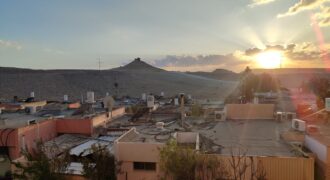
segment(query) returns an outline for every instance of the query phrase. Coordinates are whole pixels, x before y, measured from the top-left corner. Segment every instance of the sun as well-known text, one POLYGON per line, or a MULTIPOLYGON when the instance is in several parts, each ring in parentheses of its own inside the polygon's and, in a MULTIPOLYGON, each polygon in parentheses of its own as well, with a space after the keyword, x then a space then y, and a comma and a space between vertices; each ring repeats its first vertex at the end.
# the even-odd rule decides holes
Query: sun
POLYGON ((281 66, 282 60, 282 53, 278 51, 265 51, 256 55, 256 60, 260 67, 269 69, 274 68, 279 68, 281 66))

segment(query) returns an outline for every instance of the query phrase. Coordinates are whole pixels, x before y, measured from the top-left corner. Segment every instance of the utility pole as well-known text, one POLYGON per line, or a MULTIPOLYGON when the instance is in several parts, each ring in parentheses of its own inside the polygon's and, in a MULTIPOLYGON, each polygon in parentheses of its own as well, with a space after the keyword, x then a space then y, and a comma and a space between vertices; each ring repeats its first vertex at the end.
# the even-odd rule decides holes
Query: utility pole
POLYGON ((101 71, 101 57, 98 58, 99 71, 100 73, 101 71))

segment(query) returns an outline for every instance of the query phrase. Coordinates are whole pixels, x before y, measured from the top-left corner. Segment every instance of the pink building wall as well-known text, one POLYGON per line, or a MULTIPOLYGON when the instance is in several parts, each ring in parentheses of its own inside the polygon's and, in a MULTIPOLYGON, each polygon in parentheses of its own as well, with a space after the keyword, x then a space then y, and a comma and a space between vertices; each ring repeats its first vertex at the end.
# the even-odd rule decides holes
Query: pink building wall
POLYGON ((9 155, 11 159, 15 159, 21 156, 21 150, 26 147, 30 150, 35 147, 37 141, 40 140, 44 142, 52 139, 57 136, 56 129, 56 124, 55 120, 47 120, 42 122, 35 124, 19 128, 10 130, 3 130, 1 131, 6 131, 2 134, 1 139, 5 142, 8 136, 7 144, 3 144, 0 143, 1 146, 5 146, 8 147, 9 151, 9 155))
MULTIPOLYGON (((2 132, 0 139, 0 147, 8 147, 10 159, 18 159, 21 155, 21 149, 27 147, 29 151, 36 146, 36 141, 40 140, 43 142, 48 141, 56 137, 59 133, 63 134, 66 133, 81 134, 91 136, 93 133, 94 128, 105 124, 106 122, 111 121, 111 118, 108 118, 105 113, 96 116, 91 118, 83 119, 73 119, 67 118, 46 120, 38 123, 14 129, 4 129, 0 130, 0 134, 2 132)), ((123 115, 125 112, 125 108, 118 108, 113 111, 113 118, 123 115)))
POLYGON ((88 135, 88 136, 92 134, 92 120, 90 119, 75 119, 63 118, 61 119, 57 119, 56 124, 56 129, 57 133, 62 134, 68 133, 75 134, 79 134, 88 135))

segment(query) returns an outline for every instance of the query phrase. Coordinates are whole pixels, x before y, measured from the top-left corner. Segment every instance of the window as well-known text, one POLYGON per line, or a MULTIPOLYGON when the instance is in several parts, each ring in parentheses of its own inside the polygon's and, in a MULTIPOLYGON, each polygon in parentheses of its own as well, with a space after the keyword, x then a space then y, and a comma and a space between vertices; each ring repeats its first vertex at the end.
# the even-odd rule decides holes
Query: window
POLYGON ((155 171, 156 169, 156 163, 152 162, 134 162, 134 170, 144 170, 155 171))

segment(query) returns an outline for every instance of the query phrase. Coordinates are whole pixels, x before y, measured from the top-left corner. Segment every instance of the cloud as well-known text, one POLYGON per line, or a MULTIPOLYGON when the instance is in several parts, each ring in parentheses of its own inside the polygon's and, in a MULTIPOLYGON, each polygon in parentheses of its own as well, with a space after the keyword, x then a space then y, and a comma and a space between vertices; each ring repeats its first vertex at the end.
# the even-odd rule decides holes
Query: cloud
POLYGON ((330 7, 321 6, 320 9, 321 11, 317 13, 316 13, 314 17, 315 17, 320 27, 321 26, 323 27, 330 26, 330 7))
POLYGON ((301 0, 295 4, 291 7, 289 8, 287 12, 280 14, 276 17, 280 18, 282 17, 294 15, 300 12, 305 10, 309 10, 319 8, 325 3, 328 2, 330 2, 330 0, 301 0))
POLYGON ((152 64, 158 67, 160 67, 168 70, 189 71, 201 71, 199 70, 207 71, 211 71, 218 68, 225 68, 234 69, 242 65, 245 65, 247 62, 243 60, 238 58, 233 54, 228 54, 230 55, 209 55, 187 56, 183 56, 169 55, 161 59, 155 60, 152 64))
POLYGON ((250 48, 243 51, 238 50, 230 54, 226 55, 221 55, 217 54, 209 55, 187 56, 183 56, 169 55, 150 63, 156 66, 167 70, 178 71, 212 71, 216 69, 221 69, 221 68, 233 70, 239 72, 243 70, 247 66, 253 67, 257 67, 256 60, 256 55, 263 52, 268 51, 277 51, 283 53, 284 60, 289 67, 298 67, 301 63, 306 64, 314 63, 322 65, 323 58, 329 56, 330 50, 330 44, 326 45, 326 51, 320 50, 318 46, 313 43, 309 42, 302 42, 304 43, 289 44, 283 45, 279 44, 271 45, 266 45, 264 49, 256 48, 250 48))
POLYGON ((326 51, 322 51, 314 44, 309 42, 305 42, 303 43, 298 44, 280 45, 267 45, 265 49, 252 48, 245 50, 245 55, 252 58, 259 53, 267 51, 275 50, 276 51, 282 52, 284 56, 288 59, 292 61, 307 61, 305 60, 314 61, 320 60, 324 57, 330 52, 330 48, 329 47, 326 51))
POLYGON ((252 0, 252 3, 248 5, 248 6, 252 8, 256 6, 267 4, 276 0, 252 0))
POLYGON ((17 42, 13 41, 3 40, 0 39, 0 49, 1 47, 8 48, 12 48, 17 50, 21 50, 22 49, 22 45, 17 42))

